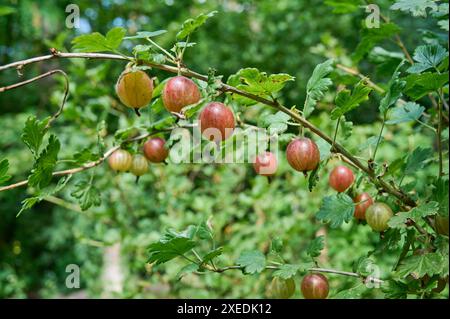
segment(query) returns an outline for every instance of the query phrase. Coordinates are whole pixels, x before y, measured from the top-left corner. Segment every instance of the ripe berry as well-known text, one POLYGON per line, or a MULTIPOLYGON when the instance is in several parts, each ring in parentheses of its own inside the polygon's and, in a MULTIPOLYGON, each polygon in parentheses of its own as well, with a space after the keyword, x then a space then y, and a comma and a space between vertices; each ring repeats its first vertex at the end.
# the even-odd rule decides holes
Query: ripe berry
POLYGON ((314 141, 308 138, 299 138, 291 141, 286 150, 286 156, 289 163, 291 167, 298 171, 303 172, 314 170, 318 165, 320 161, 320 153, 318 148, 314 141))
POLYGON ((271 298, 280 299, 289 299, 295 292, 295 282, 292 278, 286 279, 287 280, 278 277, 274 277, 270 285, 269 290, 269 294, 271 298))
POLYGON ((123 104, 130 108, 133 108, 138 115, 139 115, 138 109, 148 105, 152 98, 153 90, 153 82, 151 78, 144 72, 139 70, 137 71, 133 71, 125 70, 120 76, 116 84, 116 93, 123 104))
POLYGON ((371 196, 367 193, 365 192, 356 196, 353 200, 356 203, 360 203, 355 206, 355 210, 354 214, 355 218, 360 220, 364 220, 366 219, 365 215, 368 208, 369 207, 373 204, 373 200, 371 196))
POLYGON ((383 203, 374 203, 367 209, 366 214, 366 220, 370 227, 375 231, 382 232, 389 228, 388 223, 389 219, 394 215, 391 209, 387 204, 383 203))
POLYGON ((339 192, 343 192, 349 188, 352 184, 354 181, 354 175, 352 171, 348 167, 344 166, 341 165, 334 168, 330 174, 329 179, 329 185, 334 189, 339 192))
POLYGON ((305 276, 302 281, 301 286, 301 290, 303 295, 305 299, 326 299, 328 295, 329 291, 329 286, 327 278, 323 274, 313 273, 305 276))
POLYGON ((144 175, 148 170, 148 164, 147 160, 143 155, 137 154, 132 157, 132 163, 130 168, 130 172, 134 175, 138 177, 144 175))
POLYGON ((208 139, 217 143, 226 139, 231 136, 235 127, 235 122, 234 115, 230 108, 224 104, 219 102, 213 102, 206 105, 200 114, 199 118, 199 122, 200 130, 204 137, 208 139))
POLYGON ((118 149, 111 154, 108 159, 108 163, 111 168, 115 171, 123 172, 128 171, 131 167, 132 162, 132 158, 131 154, 127 151, 126 150, 118 149))
POLYGON ((276 156, 272 153, 270 152, 266 152, 257 156, 253 165, 255 170, 257 174, 264 176, 270 176, 275 174, 277 169, 278 164, 276 156))
POLYGON ((449 236, 449 218, 448 216, 446 217, 438 215, 436 215, 435 220, 435 228, 437 233, 443 235, 449 236))
POLYGON ((162 162, 167 158, 169 154, 169 150, 165 147, 165 140, 161 138, 157 137, 156 138, 152 138, 148 140, 144 143, 143 151, 145 156, 150 162, 154 163, 158 163, 162 162))
POLYGON ((173 112, 179 113, 183 107, 193 104, 197 103, 201 97, 200 92, 196 84, 190 79, 183 76, 177 76, 172 78, 166 83, 162 93, 162 98, 164 105, 168 111, 173 112))

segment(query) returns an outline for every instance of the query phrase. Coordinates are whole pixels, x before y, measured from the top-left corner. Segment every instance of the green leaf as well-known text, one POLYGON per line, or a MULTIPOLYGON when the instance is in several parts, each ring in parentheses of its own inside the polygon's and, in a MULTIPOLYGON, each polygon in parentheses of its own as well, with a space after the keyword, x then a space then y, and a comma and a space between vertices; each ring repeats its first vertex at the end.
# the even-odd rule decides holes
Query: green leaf
POLYGON ((140 31, 135 34, 137 35, 126 37, 123 39, 143 39, 155 37, 163 34, 167 32, 167 30, 158 30, 156 31, 151 31, 153 32, 145 31, 140 31))
POLYGON ((437 275, 444 271, 449 266, 445 264, 445 259, 441 254, 437 253, 428 253, 430 254, 417 255, 411 256, 403 260, 395 274, 400 278, 404 278, 409 275, 412 275, 415 279, 421 278, 426 275, 430 276, 437 275))
POLYGON ((198 225, 196 230, 196 234, 200 239, 209 240, 213 238, 213 233, 211 229, 205 221, 203 221, 198 225))
MULTIPOLYGON (((288 74, 274 74, 268 75, 264 72, 260 72, 257 68, 246 68, 238 71, 235 75, 241 84, 236 85, 238 89, 261 97, 270 98, 273 94, 282 90, 285 85, 287 81, 294 81, 294 77, 288 74)), ((232 78, 232 80, 234 83, 236 78, 232 78)))
POLYGON ((390 114, 390 119, 385 124, 396 124, 413 121, 419 120, 425 110, 423 106, 413 102, 408 102, 400 106, 393 108, 390 114))
POLYGON ((367 257, 368 256, 362 256, 353 264, 352 268, 354 272, 366 277, 372 275, 374 270, 375 263, 372 259, 367 257))
POLYGON ((307 248, 307 251, 306 251, 309 256, 313 258, 320 256, 322 249, 323 251, 324 245, 324 236, 319 236, 310 242, 307 248))
POLYGON ((406 85, 404 89, 404 93, 412 99, 417 100, 429 93, 436 91, 448 83, 449 79, 449 73, 447 72, 442 74, 426 72, 421 74, 411 74, 404 78, 406 85))
POLYGON ((373 89, 365 85, 364 80, 357 83, 352 92, 349 90, 344 89, 337 94, 335 101, 336 107, 332 110, 331 115, 331 119, 336 120, 348 112, 358 107, 364 101, 368 100, 370 93, 373 89))
POLYGON ((334 62, 331 58, 329 60, 317 65, 314 70, 310 78, 307 83, 306 92, 306 99, 304 108, 303 113, 304 117, 308 117, 312 112, 317 102, 322 99, 325 93, 332 84, 331 79, 327 77, 333 70, 332 66, 334 62))
POLYGON ((209 262, 215 258, 219 256, 223 253, 223 247, 220 247, 216 249, 211 251, 204 256, 202 260, 202 263, 205 264, 209 262))
POLYGON ((12 7, 8 6, 0 6, 0 16, 3 16, 11 14, 16 13, 16 9, 12 7))
POLYGON ((351 137, 353 130, 353 122, 345 120, 345 116, 341 118, 340 131, 339 129, 340 135, 341 135, 343 140, 346 140, 351 137))
POLYGON ((347 195, 348 194, 340 193, 338 194, 324 197, 319 211, 316 215, 317 219, 323 222, 329 222, 331 228, 336 228, 340 226, 345 222, 349 222, 352 218, 354 213, 354 204, 352 198, 347 195))
POLYGON ((70 195, 77 198, 80 205, 80 208, 84 211, 88 209, 93 206, 99 206, 101 203, 101 195, 100 190, 93 185, 92 181, 86 180, 82 180, 75 185, 75 190, 70 195))
POLYGON ((448 56, 447 50, 438 44, 432 45, 424 45, 417 47, 412 58, 417 62, 413 65, 407 69, 407 72, 412 73, 421 73, 431 68, 437 69, 438 65, 448 56))
POLYGON ((426 17, 427 15, 427 9, 431 9, 433 11, 437 10, 438 7, 434 0, 397 0, 395 4, 390 7, 391 10, 399 10, 408 13, 412 14, 414 16, 419 17, 417 16, 426 17))
POLYGON ((57 137, 54 134, 50 135, 48 144, 45 150, 40 154, 35 163, 28 179, 30 186, 36 186, 42 188, 46 186, 51 182, 52 176, 53 171, 56 165, 57 159, 58 154, 60 149, 60 143, 57 137))
POLYGON ((448 178, 443 177, 438 179, 433 183, 433 187, 432 198, 433 200, 439 203, 439 215, 448 217, 449 213, 449 183, 448 178))
POLYGON ((46 125, 47 125, 50 118, 49 117, 41 121, 37 120, 36 116, 31 116, 27 118, 25 125, 22 132, 21 139, 27 146, 29 148, 35 159, 38 157, 40 151, 40 147, 42 144, 43 139, 47 131, 46 125))
POLYGON ((408 157, 406 164, 405 170, 405 174, 410 174, 417 173, 417 171, 421 169, 425 166, 425 162, 432 157, 433 151, 431 148, 427 148, 417 147, 408 157))
POLYGON ((382 287, 385 294, 385 298, 390 299, 406 299, 409 291, 410 290, 409 285, 400 281, 390 279, 386 282, 388 283, 382 287))
POLYGON ((11 177, 12 176, 8 175, 7 174, 9 167, 9 161, 6 159, 4 159, 0 161, 0 185, 4 183, 10 179, 11 177))
POLYGON ((402 92, 406 85, 406 82, 399 78, 400 74, 400 68, 403 66, 404 62, 403 60, 398 66, 394 72, 390 81, 388 85, 388 88, 384 96, 380 102, 380 106, 379 107, 380 113, 384 115, 391 106, 395 104, 402 95, 402 92))
POLYGON ((347 14, 352 13, 358 10, 359 10, 360 5, 360 1, 358 0, 325 0, 325 4, 334 8, 332 12, 335 14, 347 14))
POLYGON ((188 252, 196 246, 195 242, 188 238, 184 237, 173 237, 169 239, 163 238, 158 242, 154 243, 149 246, 149 252, 150 254, 148 262, 151 263, 161 264, 183 255, 188 252))
POLYGON ((251 251, 244 251, 239 257, 236 261, 238 265, 243 267, 244 268, 244 272, 250 274, 258 273, 264 270, 265 268, 266 263, 266 259, 263 253, 259 251, 255 250, 251 251))
POLYGON ((283 247, 283 240, 279 237, 275 237, 277 238, 272 239, 271 244, 271 250, 275 252, 281 252, 283 247))
POLYGON ((361 40, 356 49, 353 57, 356 61, 360 61, 363 57, 375 47, 375 45, 386 39, 387 39, 396 34, 401 30, 396 24, 392 23, 382 23, 379 28, 365 28, 360 31, 361 36, 361 40))
POLYGON ((35 195, 25 199, 21 202, 22 206, 16 217, 20 216, 23 211, 30 209, 35 205, 43 200, 47 197, 55 194, 63 189, 67 184, 70 179, 71 179, 72 175, 68 175, 63 177, 62 177, 54 188, 39 190, 35 195))
POLYGON ((176 122, 176 119, 173 115, 162 118, 162 119, 150 124, 148 128, 148 129, 149 132, 153 132, 155 130, 161 130, 167 128, 171 126, 176 122))
MULTIPOLYGON (((368 138, 367 138, 364 143, 363 143, 358 147, 358 151, 361 152, 367 149, 371 148, 375 148, 379 138, 379 136, 372 136, 368 138)), ((381 135, 380 144, 383 143, 384 139, 381 135)))
MULTIPOLYGON (((314 187, 316 187, 319 180, 319 172, 322 167, 322 163, 318 163, 320 164, 309 174, 308 181, 308 189, 311 193, 313 191, 314 187)), ((322 153, 321 154, 322 156, 322 153)))
POLYGON ((369 290, 368 289, 365 284, 361 283, 353 287, 346 289, 340 291, 331 298, 334 299, 362 299, 362 295, 365 291, 369 290))
POLYGON ((277 270, 273 272, 273 276, 275 277, 279 277, 283 279, 288 279, 295 276, 298 271, 302 269, 306 268, 301 265, 293 264, 283 264, 277 270))
POLYGON ((195 272, 199 270, 199 266, 197 264, 193 263, 185 266, 180 269, 176 276, 177 280, 181 280, 185 275, 195 272))
POLYGON ((321 138, 316 139, 316 143, 319 149, 320 154, 320 158, 321 162, 327 160, 331 155, 331 146, 328 142, 321 138))
POLYGON ((126 33, 125 29, 121 27, 116 27, 112 29, 106 34, 106 39, 108 47, 109 47, 114 50, 118 48, 122 42, 124 37, 126 33))
POLYGON ((213 17, 219 11, 212 11, 212 12, 205 14, 203 13, 192 19, 192 18, 186 20, 182 25, 181 29, 177 34, 176 36, 178 40, 182 40, 186 38, 201 26, 209 19, 207 18, 213 17))
POLYGON ((416 222, 425 217, 437 214, 440 205, 436 202, 428 202, 428 203, 420 205, 414 208, 407 212, 400 212, 395 215, 388 221, 388 225, 392 228, 405 228, 407 220, 410 219, 416 222))
POLYGON ((267 128, 271 134, 276 134, 274 133, 280 134, 284 132, 288 129, 288 124, 287 124, 290 118, 291 117, 283 112, 279 111, 276 113, 267 115, 262 121, 262 125, 267 128))
POLYGON ((92 33, 79 36, 73 39, 72 42, 73 45, 72 49, 77 52, 94 52, 113 51, 117 49, 120 45, 126 33, 125 29, 121 27, 117 27, 110 30, 106 35, 106 37, 101 34, 97 32, 92 33))
POLYGON ((81 151, 74 154, 73 157, 75 163, 81 165, 90 162, 98 160, 100 157, 101 156, 97 153, 93 153, 91 150, 91 148, 86 148, 81 151))

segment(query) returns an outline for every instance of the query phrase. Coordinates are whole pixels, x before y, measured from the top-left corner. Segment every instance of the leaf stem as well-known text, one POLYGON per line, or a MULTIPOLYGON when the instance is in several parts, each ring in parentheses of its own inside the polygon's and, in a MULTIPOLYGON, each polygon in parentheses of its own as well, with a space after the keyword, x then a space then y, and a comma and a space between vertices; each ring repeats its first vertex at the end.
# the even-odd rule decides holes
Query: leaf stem
POLYGON ((340 125, 341 117, 339 117, 337 121, 334 134, 333 139, 333 141, 331 147, 332 151, 334 148, 334 147, 336 140, 337 135, 339 126, 340 125))
POLYGON ((375 162, 377 152, 382 136, 383 131, 385 126, 386 118, 386 112, 383 117, 382 127, 381 127, 380 131, 375 148, 373 155, 373 159, 375 162))

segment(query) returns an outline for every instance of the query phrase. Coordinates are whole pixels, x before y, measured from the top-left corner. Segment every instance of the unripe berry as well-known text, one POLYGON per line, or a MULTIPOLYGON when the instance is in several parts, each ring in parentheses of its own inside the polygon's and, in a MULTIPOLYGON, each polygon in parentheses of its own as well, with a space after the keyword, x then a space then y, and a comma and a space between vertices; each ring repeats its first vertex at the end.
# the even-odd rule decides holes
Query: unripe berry
POLYGON ((320 161, 320 153, 318 147, 315 142, 308 138, 299 138, 290 142, 286 150, 286 155, 288 162, 292 168, 296 170, 301 172, 305 172, 310 171, 316 169, 320 161))
POLYGON ((388 205, 384 203, 374 203, 367 209, 366 214, 366 220, 368 224, 374 231, 381 232, 385 231, 389 227, 388 222, 393 215, 392 209, 388 205))
POLYGON ((152 138, 148 140, 144 143, 143 151, 145 156, 150 162, 154 163, 158 163, 162 162, 167 158, 169 154, 169 150, 165 147, 165 140, 161 138, 157 137, 156 138, 152 138))
POLYGON ((371 196, 367 193, 365 192, 356 196, 353 200, 356 203, 360 203, 355 206, 355 210, 354 214, 355 218, 361 220, 365 220, 365 218, 366 210, 373 204, 373 200, 371 196))
POLYGON ((269 295, 271 298, 280 299, 289 299, 295 292, 295 281, 291 278, 287 279, 283 279, 278 277, 274 277, 270 285, 269 290, 269 295))
POLYGON ((304 277, 301 284, 301 290, 303 295, 305 299, 326 299, 328 295, 329 291, 329 286, 327 278, 323 275, 318 273, 312 273, 314 274, 309 274, 304 277))
POLYGON ((120 76, 116 84, 116 92, 121 102, 126 106, 134 109, 139 114, 137 110, 149 104, 152 98, 153 90, 153 80, 144 72, 140 70, 134 71, 125 70, 120 76))
POLYGON ((260 175, 265 176, 270 176, 275 174, 277 169, 278 163, 275 155, 271 152, 264 152, 256 157, 254 164, 253 164, 255 172, 260 175))
POLYGON ((197 103, 200 100, 201 96, 200 92, 196 84, 190 79, 183 76, 177 76, 168 80, 164 87, 162 94, 162 98, 164 105, 168 111, 178 113, 186 106, 197 103))
POLYGON ((207 104, 201 112, 199 118, 199 122, 200 130, 204 137, 208 139, 217 143, 226 139, 231 136, 235 127, 235 122, 234 115, 231 109, 224 104, 219 102, 213 102, 208 104, 207 104))
POLYGON ((130 171, 133 175, 138 176, 138 177, 143 175, 148 172, 148 164, 147 160, 143 155, 137 154, 133 156, 130 171))
POLYGON ((128 171, 130 169, 132 162, 132 158, 131 154, 127 151, 126 150, 118 149, 111 154, 108 159, 108 163, 111 168, 115 171, 122 172, 128 171))
POLYGON ((329 179, 329 185, 334 189, 339 192, 343 192, 349 188, 352 184, 354 181, 354 175, 352 171, 348 167, 344 166, 341 165, 334 168, 330 174, 329 179))

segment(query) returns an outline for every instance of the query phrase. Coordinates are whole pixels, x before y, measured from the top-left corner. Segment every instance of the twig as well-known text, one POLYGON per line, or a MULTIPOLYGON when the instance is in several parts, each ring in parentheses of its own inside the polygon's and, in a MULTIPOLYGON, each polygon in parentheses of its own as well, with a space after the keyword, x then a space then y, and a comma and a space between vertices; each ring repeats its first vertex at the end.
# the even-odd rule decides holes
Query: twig
POLYGON ((33 78, 0 88, 0 93, 9 90, 18 88, 39 80, 45 78, 54 74, 58 73, 63 75, 65 79, 65 90, 62 102, 58 110, 51 118, 47 123, 46 128, 49 128, 54 120, 56 120, 62 112, 69 93, 69 80, 68 76, 64 71, 59 69, 55 69, 42 74, 33 78))
MULTIPOLYGON (((95 167, 99 165, 105 161, 113 152, 119 149, 122 145, 118 145, 111 148, 104 153, 102 157, 95 161, 90 162, 82 166, 66 170, 56 171, 51 174, 54 176, 61 176, 73 174, 87 170, 95 167)), ((150 133, 146 133, 128 140, 127 140, 122 143, 132 142, 144 139, 150 136, 164 131, 170 130, 173 128, 169 128, 171 129, 157 130, 150 133)), ((0 187, 0 192, 27 185, 28 183, 28 179, 16 183, 0 187)))
POLYGON ((442 138, 442 100, 443 102, 441 95, 442 90, 441 88, 439 93, 438 110, 438 117, 437 138, 437 143, 439 159, 439 177, 443 176, 443 159, 442 138))
POLYGON ((352 69, 354 68, 347 67, 341 64, 336 64, 336 67, 347 73, 358 77, 362 80, 366 80, 365 81, 369 87, 370 87, 382 94, 385 93, 385 90, 373 82, 366 76, 360 73, 357 69, 352 69))
MULTIPOLYGON (((313 272, 329 273, 334 274, 353 277, 366 279, 366 277, 364 277, 359 274, 351 272, 337 270, 324 268, 313 267, 311 268, 306 269, 306 271, 313 272)), ((228 266, 221 268, 214 269, 210 268, 205 268, 213 272, 221 273, 230 270, 240 270, 244 269, 242 266, 234 265, 230 266, 228 266)), ((281 268, 277 266, 276 266, 266 266, 265 269, 268 270, 277 270, 281 268)), ((384 281, 380 279, 376 278, 370 277, 370 279, 377 283, 383 283, 384 281)))
MULTIPOLYGON (((332 146, 332 139, 318 128, 294 111, 282 105, 277 101, 273 101, 241 90, 221 82, 219 90, 226 92, 240 95, 269 106, 279 110, 286 114, 316 135, 323 139, 332 146)), ((356 166, 368 175, 373 184, 382 188, 388 193, 396 197, 409 206, 416 207, 416 202, 411 198, 380 178, 376 177, 370 168, 366 166, 362 163, 343 147, 339 143, 335 143, 333 149, 334 152, 340 153, 349 159, 356 166)), ((128 59, 120 55, 95 53, 60 53, 57 55, 48 55, 16 62, 0 67, 0 71, 10 68, 21 66, 22 67, 29 64, 56 58, 80 58, 103 59, 126 60, 133 60, 131 57, 128 59)), ((177 67, 143 61, 137 61, 138 64, 146 65, 169 72, 195 78, 207 82, 208 77, 183 67, 180 69, 177 67)))

